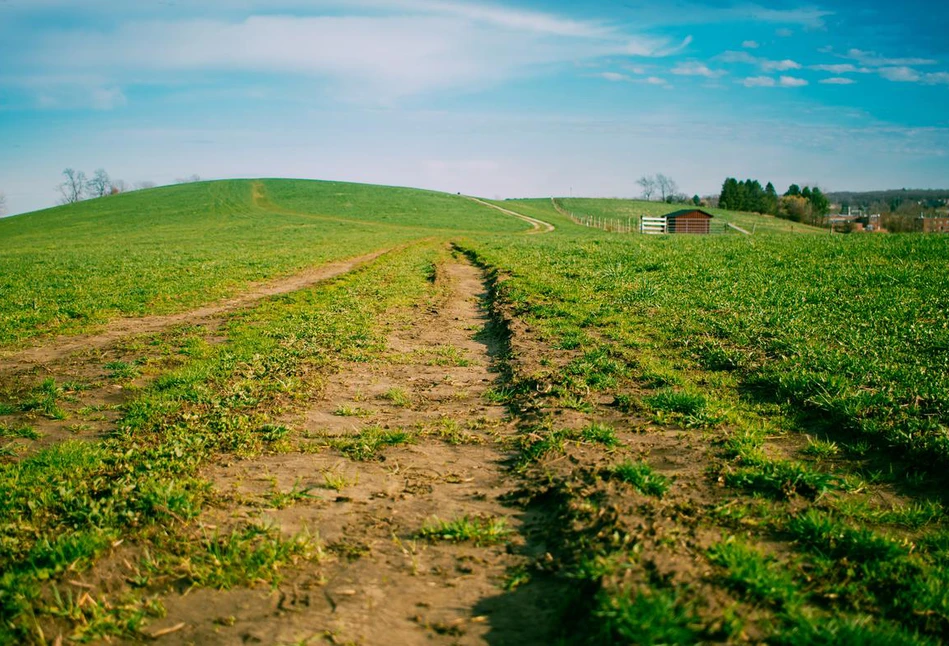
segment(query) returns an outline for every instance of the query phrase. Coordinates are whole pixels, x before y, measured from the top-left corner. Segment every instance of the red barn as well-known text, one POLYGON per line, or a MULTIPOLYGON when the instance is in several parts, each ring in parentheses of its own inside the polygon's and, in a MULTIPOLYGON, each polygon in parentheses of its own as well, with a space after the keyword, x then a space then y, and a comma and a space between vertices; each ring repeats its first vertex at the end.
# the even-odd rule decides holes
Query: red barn
POLYGON ((686 209, 666 215, 668 233, 710 234, 710 221, 714 216, 701 209, 686 209))

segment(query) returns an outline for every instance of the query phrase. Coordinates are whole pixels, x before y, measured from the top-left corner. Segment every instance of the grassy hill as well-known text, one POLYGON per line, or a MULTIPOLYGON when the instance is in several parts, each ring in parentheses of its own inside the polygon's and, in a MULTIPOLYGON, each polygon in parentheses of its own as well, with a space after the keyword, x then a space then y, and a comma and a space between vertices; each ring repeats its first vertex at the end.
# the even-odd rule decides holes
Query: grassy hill
MULTIPOLYGON (((60 632, 78 641, 117 637, 140 643, 161 623, 186 632, 202 621, 214 635, 238 636, 232 622, 291 616, 268 609, 262 614, 204 602, 219 589, 274 585, 302 574, 314 590, 343 579, 355 591, 384 584, 388 572, 438 583, 399 590, 449 590, 454 609, 460 577, 484 577, 483 602, 461 610, 488 623, 496 641, 509 641, 503 608, 522 623, 524 599, 543 599, 545 627, 563 643, 813 643, 936 644, 949 635, 949 342, 949 236, 800 236, 809 228, 751 214, 715 211, 756 236, 625 236, 575 224, 548 200, 509 200, 496 204, 557 225, 554 232, 525 236, 526 223, 462 197, 409 189, 289 180, 196 183, 116 196, 0 221, 0 345, 60 342, 35 335, 78 331, 115 316, 180 310, 325 261, 396 247, 394 251, 334 279, 249 304, 212 323, 198 321, 28 366, 0 360, 0 643, 47 643, 60 632), (334 512, 358 541, 319 542, 334 512), (445 466, 494 474, 477 487, 445 466), (395 504, 454 517, 411 520, 395 504), (294 534, 301 509, 313 520, 314 534, 294 534), (198 612, 180 621, 182 587, 198 612), (415 566, 441 552, 448 567, 415 566), (255 495, 221 482, 259 484, 255 495), (374 503, 381 515, 353 511, 374 503), (427 497, 437 482, 445 498, 427 497)), ((620 218, 665 213, 673 206, 625 200, 566 199, 563 205, 585 215, 620 218)), ((452 622, 427 636, 457 639, 452 622)), ((322 611, 299 605, 301 618, 322 611)))
POLYGON ((0 220, 0 347, 41 334, 81 330, 116 316, 177 311, 234 293, 247 283, 289 274, 330 260, 353 256, 441 232, 517 232, 525 229, 525 223, 457 196, 412 189, 300 180, 238 181, 185 184, 112 196, 0 220))

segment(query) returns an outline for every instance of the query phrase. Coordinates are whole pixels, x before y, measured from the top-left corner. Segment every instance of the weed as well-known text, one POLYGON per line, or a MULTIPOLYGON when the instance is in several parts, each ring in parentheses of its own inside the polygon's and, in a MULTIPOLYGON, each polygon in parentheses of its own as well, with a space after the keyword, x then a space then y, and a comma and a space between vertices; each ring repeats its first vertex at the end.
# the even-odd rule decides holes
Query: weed
POLYGON ((397 388, 391 388, 382 395, 383 398, 391 402, 393 405, 406 408, 411 406, 411 397, 403 389, 397 388))
POLYGON ((635 463, 627 461, 616 466, 609 470, 610 477, 629 484, 641 493, 647 495, 661 497, 669 491, 670 483, 667 478, 657 473, 645 462, 635 463))
POLYGON ((419 538, 435 541, 437 540, 455 542, 471 542, 478 546, 488 546, 505 542, 510 533, 505 518, 479 516, 473 517, 465 516, 451 521, 441 521, 436 518, 422 527, 417 534, 419 538))
POLYGON ((28 425, 14 427, 0 424, 0 438, 11 438, 37 440, 41 438, 42 434, 38 432, 32 427, 28 425))
POLYGON ((375 458, 383 448, 412 442, 412 435, 402 430, 394 430, 384 429, 378 426, 369 426, 354 435, 322 438, 323 443, 339 451, 351 459, 363 461, 375 458))

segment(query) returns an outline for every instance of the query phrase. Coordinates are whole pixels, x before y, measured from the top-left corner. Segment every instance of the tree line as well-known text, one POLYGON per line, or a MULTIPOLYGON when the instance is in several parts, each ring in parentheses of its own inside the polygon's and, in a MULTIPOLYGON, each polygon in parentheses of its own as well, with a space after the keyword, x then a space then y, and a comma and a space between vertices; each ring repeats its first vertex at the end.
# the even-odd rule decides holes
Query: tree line
MULTIPOLYGON (((62 173, 64 181, 57 187, 60 193, 60 204, 72 204, 87 199, 99 198, 129 191, 153 188, 157 185, 150 181, 144 181, 131 185, 120 179, 114 181, 104 169, 97 169, 89 179, 83 171, 70 168, 66 168, 62 173)), ((201 181, 201 177, 195 174, 187 177, 175 179, 177 184, 201 181)))
POLYGON ((823 224, 830 207, 830 201, 819 187, 810 188, 806 186, 802 189, 798 184, 792 184, 784 194, 779 197, 773 184, 769 181, 763 188, 759 180, 751 179, 742 181, 729 177, 724 181, 719 199, 719 207, 725 209, 760 213, 773 215, 794 221, 817 225, 823 224))

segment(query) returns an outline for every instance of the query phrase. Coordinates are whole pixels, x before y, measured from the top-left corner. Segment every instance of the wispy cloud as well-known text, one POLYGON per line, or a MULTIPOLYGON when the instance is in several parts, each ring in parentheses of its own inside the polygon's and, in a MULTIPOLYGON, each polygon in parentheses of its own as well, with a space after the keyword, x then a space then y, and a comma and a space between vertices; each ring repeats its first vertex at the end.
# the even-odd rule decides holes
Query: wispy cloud
POLYGON ((758 42, 753 40, 746 40, 742 42, 742 47, 748 49, 758 49, 760 46, 758 42))
POLYGON ((858 67, 852 64, 817 64, 809 66, 809 69, 817 71, 822 71, 835 74, 858 73, 869 73, 873 70, 863 67, 858 67))
POLYGON ((844 57, 852 59, 865 66, 872 67, 894 67, 928 65, 934 65, 938 61, 928 58, 894 58, 882 56, 875 52, 856 49, 850 49, 844 57))
POLYGON ((782 75, 779 80, 779 85, 782 87, 802 87, 808 85, 809 83, 807 80, 795 77, 787 76, 782 75))
POLYGON ((743 80, 742 83, 745 87, 773 87, 776 85, 776 81, 772 77, 762 76, 758 76, 754 77, 748 77, 743 80))
POLYGON ((674 66, 671 70, 672 74, 684 76, 699 76, 712 79, 721 77, 727 73, 722 70, 713 70, 703 63, 695 62, 683 62, 674 66))
POLYGON ((822 84, 837 85, 851 85, 857 82, 847 77, 832 77, 828 78, 822 79, 818 82, 822 84))
POLYGON ((754 65, 759 67, 763 72, 787 71, 801 69, 802 65, 792 59, 774 60, 754 56, 744 51, 727 51, 716 57, 716 60, 726 63, 733 63, 754 65))
MULTIPOLYGON (((679 40, 627 32, 596 21, 575 20, 552 13, 514 9, 493 4, 410 0, 355 0, 342 7, 339 2, 317 2, 327 15, 254 15, 234 22, 222 19, 142 20, 123 23, 115 27, 61 28, 37 39, 35 49, 17 53, 20 68, 59 69, 81 74, 93 69, 107 78, 107 87, 118 87, 147 75, 149 82, 178 82, 182 74, 212 72, 243 72, 310 76, 331 81, 350 99, 387 103, 405 97, 442 89, 478 89, 563 66, 611 57, 663 58, 680 53, 692 43, 691 37, 679 40)), ((278 0, 276 7, 306 4, 278 0)))
POLYGON ((760 64, 763 71, 784 71, 801 69, 802 66, 798 63, 789 59, 782 60, 778 60, 774 61, 770 60, 762 60, 760 64))

